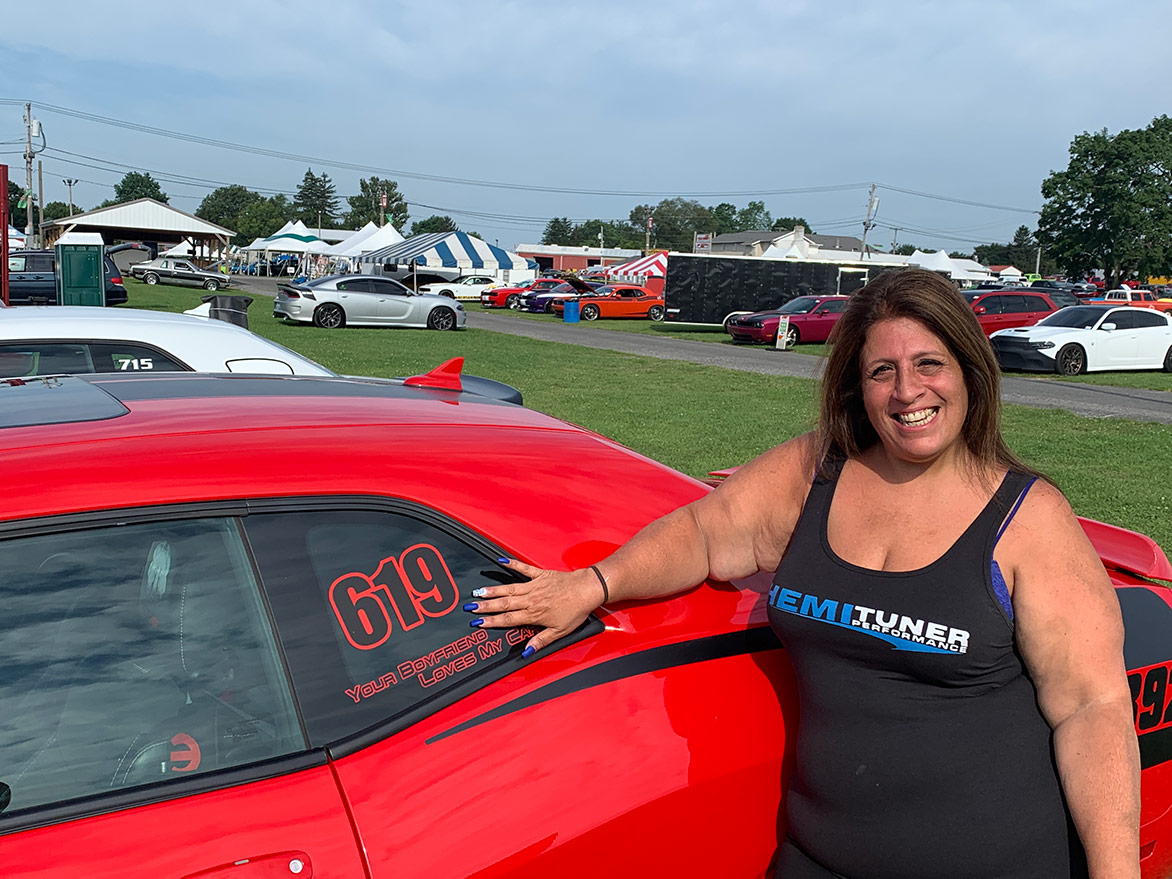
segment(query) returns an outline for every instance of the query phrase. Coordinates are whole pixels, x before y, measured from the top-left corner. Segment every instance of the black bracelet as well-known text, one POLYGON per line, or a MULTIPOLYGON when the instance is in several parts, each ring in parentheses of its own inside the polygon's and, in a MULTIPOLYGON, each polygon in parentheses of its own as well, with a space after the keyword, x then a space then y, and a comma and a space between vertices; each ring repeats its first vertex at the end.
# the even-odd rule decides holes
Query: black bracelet
POLYGON ((591 565, 590 568, 597 576, 602 587, 604 596, 602 604, 606 604, 609 600, 609 592, 607 582, 604 576, 596 565, 591 565))

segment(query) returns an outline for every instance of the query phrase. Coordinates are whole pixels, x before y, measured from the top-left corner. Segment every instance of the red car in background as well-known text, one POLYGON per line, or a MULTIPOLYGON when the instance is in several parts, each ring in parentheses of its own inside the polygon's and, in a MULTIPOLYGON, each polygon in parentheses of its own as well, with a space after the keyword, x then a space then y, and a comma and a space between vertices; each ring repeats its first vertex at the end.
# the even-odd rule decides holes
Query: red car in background
MULTIPOLYGON (((592 321, 600 318, 645 318, 655 321, 662 321, 665 313, 664 297, 638 285, 614 283, 602 286, 589 295, 582 294, 572 298, 579 303, 581 320, 592 321)), ((566 300, 555 300, 550 307, 555 315, 564 316, 566 300)))
POLYGON ((1031 326, 1060 308, 1041 287, 1018 290, 972 291, 962 293, 976 314, 986 337, 999 330, 1031 326))
POLYGON ((752 313, 731 315, 725 322, 725 329, 735 342, 776 344, 781 317, 789 318, 787 348, 802 342, 825 342, 843 312, 849 300, 848 296, 828 295, 824 296, 798 296, 776 309, 752 313))
POLYGON ((524 284, 512 286, 504 286, 482 291, 480 298, 481 305, 490 308, 516 308, 519 297, 527 291, 545 292, 553 289, 562 283, 561 278, 537 278, 524 284))
MULTIPOLYGON (((248 879, 255 876, 580 878, 607 876, 766 876, 781 833, 777 813, 792 767, 797 695, 784 651, 766 625, 767 574, 737 584, 707 583, 671 599, 604 606, 557 648, 521 658, 532 629, 480 630, 460 608, 476 587, 516 579, 496 558, 509 555, 548 568, 571 569, 602 560, 646 522, 709 491, 709 487, 590 432, 511 403, 510 389, 460 376, 454 363, 404 381, 140 373, 0 381, 0 452, 7 464, 0 522, 0 700, 0 859, 6 875, 61 879, 248 879)), ((1144 879, 1164 879, 1172 864, 1172 593, 1152 578, 1172 579, 1168 558, 1143 535, 1084 522, 1117 588, 1127 628, 1126 652, 1143 768, 1144 879)))

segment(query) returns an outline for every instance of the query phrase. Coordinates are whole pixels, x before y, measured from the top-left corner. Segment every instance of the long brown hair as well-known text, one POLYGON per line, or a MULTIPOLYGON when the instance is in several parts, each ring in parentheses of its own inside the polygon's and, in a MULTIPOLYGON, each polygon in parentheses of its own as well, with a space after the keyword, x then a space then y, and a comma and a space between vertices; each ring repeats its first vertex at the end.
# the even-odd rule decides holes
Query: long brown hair
POLYGON ((994 353, 972 309, 949 280, 934 272, 918 269, 887 271, 852 295, 850 304, 835 326, 830 341, 831 346, 822 381, 818 432, 820 460, 856 456, 879 440, 865 410, 862 395, 861 354, 870 328, 879 321, 898 318, 914 319, 940 338, 961 367, 970 403, 961 434, 975 464, 1041 475, 1023 463, 1008 447, 1001 434, 1000 371, 994 353))

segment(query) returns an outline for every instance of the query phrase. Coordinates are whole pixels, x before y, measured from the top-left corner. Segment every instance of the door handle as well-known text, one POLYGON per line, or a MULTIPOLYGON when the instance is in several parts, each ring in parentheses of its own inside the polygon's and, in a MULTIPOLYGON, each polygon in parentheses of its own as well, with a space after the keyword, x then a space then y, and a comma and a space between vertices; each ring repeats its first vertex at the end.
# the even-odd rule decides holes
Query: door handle
POLYGON ((184 875, 181 879, 311 879, 313 872, 311 863, 307 854, 301 851, 286 851, 247 858, 184 875))

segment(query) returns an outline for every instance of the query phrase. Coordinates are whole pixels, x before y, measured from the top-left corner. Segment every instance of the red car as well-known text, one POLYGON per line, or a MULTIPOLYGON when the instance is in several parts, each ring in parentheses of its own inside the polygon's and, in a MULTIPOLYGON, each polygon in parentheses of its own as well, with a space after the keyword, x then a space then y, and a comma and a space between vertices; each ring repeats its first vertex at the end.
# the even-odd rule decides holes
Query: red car
MULTIPOLYGON (((521 659, 530 630, 472 629, 460 606, 474 588, 515 577, 495 560, 505 554, 547 567, 580 567, 602 559, 647 521, 709 488, 586 430, 524 408, 447 367, 402 382, 180 374, 73 377, 0 381, 0 447, 7 463, 0 526, 0 669, 0 858, 5 875, 137 879, 172 877, 595 877, 604 857, 608 876, 763 876, 778 843, 778 806, 791 769, 796 696, 784 652, 764 623, 768 575, 738 585, 708 583, 671 599, 603 608, 558 649, 521 659)), ((1086 523, 1116 582, 1129 627, 1127 647, 1143 761, 1145 878, 1157 879, 1172 869, 1172 597, 1148 578, 1172 578, 1167 558, 1142 535, 1086 523)))
POLYGON ((746 314, 735 314, 726 319, 724 327, 735 342, 776 344, 781 317, 789 318, 787 348, 802 342, 825 342, 834 326, 845 309, 850 297, 834 295, 821 296, 798 296, 776 309, 746 314))
POLYGON ((481 306, 492 308, 516 308, 521 295, 529 291, 546 292, 563 283, 560 278, 538 278, 521 285, 498 287, 483 291, 480 296, 481 306))
POLYGON ((1042 287, 1015 291, 1005 289, 992 291, 974 291, 962 293, 976 314, 987 337, 998 330, 1032 326, 1059 308, 1042 287))

